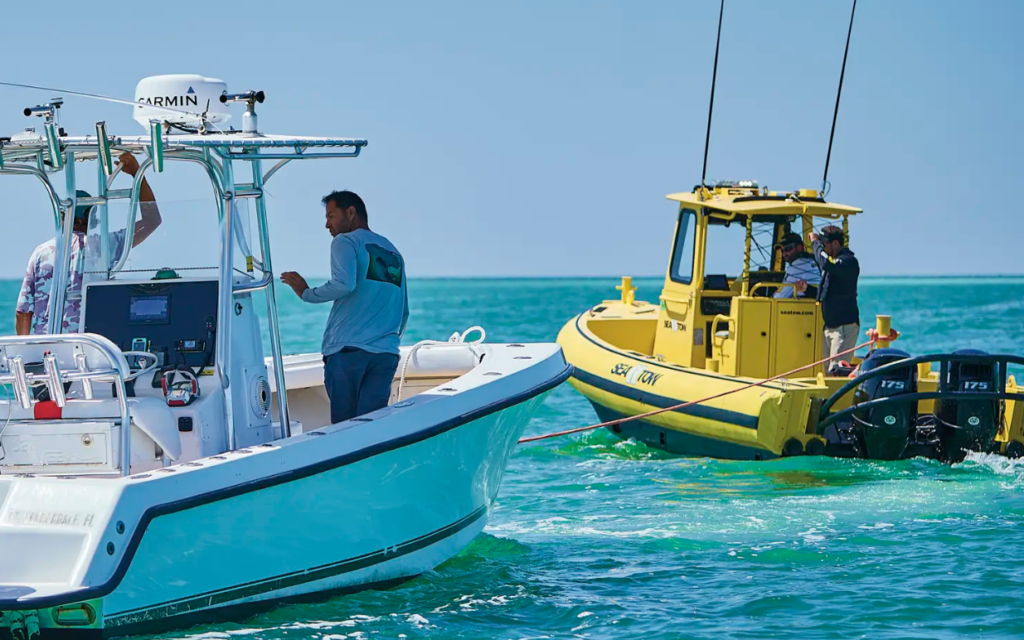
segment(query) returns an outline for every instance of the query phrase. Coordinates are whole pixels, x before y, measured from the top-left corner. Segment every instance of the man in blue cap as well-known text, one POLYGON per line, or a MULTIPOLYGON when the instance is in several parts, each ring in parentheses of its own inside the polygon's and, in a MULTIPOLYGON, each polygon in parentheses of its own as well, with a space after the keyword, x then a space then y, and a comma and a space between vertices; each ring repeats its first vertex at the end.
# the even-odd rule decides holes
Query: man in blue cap
POLYGON ((824 322, 823 353, 833 359, 829 367, 836 363, 835 358, 841 353, 847 358, 853 355, 844 353, 856 346, 860 326, 858 300, 858 282, 860 271, 859 263, 854 253, 846 247, 844 232, 840 227, 830 225, 822 229, 820 233, 811 233, 813 256, 822 274, 821 285, 818 292, 824 322))
MULTIPOLYGON (((52 238, 37 247, 30 258, 16 307, 16 331, 18 335, 51 333, 48 315, 48 307, 55 267, 56 239, 52 238)), ((80 329, 81 301, 80 296, 83 282, 86 244, 99 238, 87 239, 89 214, 93 206, 76 206, 74 213, 73 233, 71 241, 67 294, 61 326, 51 332, 55 333, 77 333, 80 329)), ((132 247, 136 246, 150 236, 162 222, 154 194, 144 178, 140 190, 140 201, 141 219, 136 223, 132 247)), ((131 153, 126 152, 119 157, 120 170, 134 177, 139 169, 139 163, 131 153)), ((110 234, 112 255, 118 256, 123 249, 125 231, 121 230, 110 234)), ((76 191, 76 198, 90 197, 86 191, 76 191)))

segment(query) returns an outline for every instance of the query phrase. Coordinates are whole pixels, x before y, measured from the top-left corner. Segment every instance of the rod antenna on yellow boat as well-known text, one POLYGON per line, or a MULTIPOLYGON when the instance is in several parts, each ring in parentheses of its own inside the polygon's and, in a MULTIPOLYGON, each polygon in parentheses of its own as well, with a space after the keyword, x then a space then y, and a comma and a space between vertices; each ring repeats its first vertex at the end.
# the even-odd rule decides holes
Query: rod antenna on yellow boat
POLYGON ((823 198, 829 189, 829 184, 827 178, 834 136, 838 114, 843 83, 850 42, 856 7, 857 0, 853 0, 852 8, 843 60, 839 82, 835 107, 824 171, 821 191, 823 198))
POLYGON ((712 118, 714 97, 717 74, 717 67, 719 54, 722 20, 724 12, 724 0, 721 0, 714 62, 712 83, 710 96, 709 113, 707 124, 706 138, 700 189, 700 200, 704 199, 706 173, 712 118))

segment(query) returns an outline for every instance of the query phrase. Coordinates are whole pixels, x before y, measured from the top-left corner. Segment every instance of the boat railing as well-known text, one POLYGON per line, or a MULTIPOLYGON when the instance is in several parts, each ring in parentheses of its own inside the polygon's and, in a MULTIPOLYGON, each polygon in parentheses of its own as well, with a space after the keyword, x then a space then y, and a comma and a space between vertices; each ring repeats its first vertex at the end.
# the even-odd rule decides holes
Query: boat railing
MULTIPOLYGON (((40 401, 33 397, 31 387, 41 384, 47 389, 51 401, 60 409, 75 400, 66 396, 65 383, 81 382, 85 400, 93 400, 93 382, 113 383, 120 419, 120 470, 122 476, 128 476, 130 469, 131 424, 125 383, 132 377, 124 354, 110 340, 98 335, 85 333, 80 334, 31 335, 27 336, 0 336, 0 385, 9 385, 13 388, 15 401, 26 411, 40 401), (20 347, 51 347, 42 354, 43 373, 31 373, 27 371, 23 354, 16 353, 20 347), (63 347, 74 353, 75 370, 61 369, 57 354, 52 352, 63 347), (88 361, 86 349, 103 357, 108 368, 93 368, 88 361)), ((35 419, 18 419, 9 416, 5 423, 33 423, 35 419)), ((13 415, 14 407, 9 404, 9 412, 13 415)))
POLYGON ((754 292, 760 288, 769 289, 773 287, 780 288, 789 288, 793 289, 793 297, 788 300, 797 299, 796 283, 777 282, 760 282, 753 285, 750 290, 749 295, 754 298, 754 292))

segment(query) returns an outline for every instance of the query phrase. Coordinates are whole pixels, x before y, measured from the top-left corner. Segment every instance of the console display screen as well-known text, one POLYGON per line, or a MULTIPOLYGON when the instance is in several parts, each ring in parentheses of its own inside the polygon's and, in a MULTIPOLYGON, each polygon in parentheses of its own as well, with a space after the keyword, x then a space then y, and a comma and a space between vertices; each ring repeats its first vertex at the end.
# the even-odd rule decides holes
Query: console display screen
POLYGON ((129 314, 129 324, 150 324, 167 323, 169 319, 169 295, 154 295, 152 296, 134 296, 130 297, 129 314))

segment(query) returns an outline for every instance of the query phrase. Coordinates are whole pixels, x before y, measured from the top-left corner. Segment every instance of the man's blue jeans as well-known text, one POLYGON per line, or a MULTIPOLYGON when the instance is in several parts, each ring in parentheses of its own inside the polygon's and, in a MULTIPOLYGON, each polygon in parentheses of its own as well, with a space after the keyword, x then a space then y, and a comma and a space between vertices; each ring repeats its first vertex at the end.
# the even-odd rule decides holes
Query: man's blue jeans
POLYGON ((338 423, 376 410, 387 406, 392 382, 399 362, 399 356, 395 354, 382 354, 372 353, 356 348, 346 347, 341 351, 325 357, 324 375, 326 390, 331 404, 331 423, 338 423))

